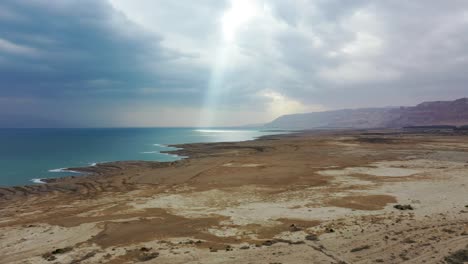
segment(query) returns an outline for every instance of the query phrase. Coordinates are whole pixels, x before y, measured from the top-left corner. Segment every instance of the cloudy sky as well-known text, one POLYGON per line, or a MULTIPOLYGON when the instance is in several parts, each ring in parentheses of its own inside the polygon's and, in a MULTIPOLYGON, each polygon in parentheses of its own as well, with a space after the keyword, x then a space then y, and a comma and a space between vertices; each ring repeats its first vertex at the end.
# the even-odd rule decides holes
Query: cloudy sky
POLYGON ((0 126, 8 127, 196 126, 201 125, 224 126, 266 122, 282 114, 360 107, 411 105, 428 100, 449 100, 468 96, 468 1, 417 0, 413 1, 330 0, 201 0, 1 0, 0 5, 0 126))

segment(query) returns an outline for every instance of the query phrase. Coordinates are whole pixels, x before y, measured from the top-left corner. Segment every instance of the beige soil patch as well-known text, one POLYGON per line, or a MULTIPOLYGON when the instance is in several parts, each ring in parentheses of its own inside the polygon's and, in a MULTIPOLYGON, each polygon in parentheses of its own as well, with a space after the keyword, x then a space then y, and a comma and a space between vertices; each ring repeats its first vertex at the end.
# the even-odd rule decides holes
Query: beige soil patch
POLYGON ((326 202, 328 205, 332 206, 348 208, 358 210, 380 210, 384 208, 387 204, 392 203, 396 203, 397 201, 395 197, 387 195, 366 195, 362 196, 349 196, 332 199, 326 202))
POLYGON ((220 221, 225 220, 220 217, 203 218, 191 219, 169 214, 164 210, 160 209, 148 209, 149 214, 156 218, 145 218, 124 222, 107 222, 103 223, 103 231, 90 240, 91 243, 95 243, 104 248, 115 246, 138 243, 155 240, 161 240, 173 237, 193 237, 197 239, 202 239, 217 243, 228 242, 233 242, 232 240, 217 237, 206 232, 207 229, 214 226, 218 226, 220 221))
POLYGON ((270 227, 267 227, 263 225, 255 224, 250 224, 243 227, 243 230, 247 230, 245 231, 252 234, 257 238, 263 240, 267 239, 271 239, 278 235, 285 232, 289 232, 293 230, 291 224, 297 227, 301 230, 306 230, 309 228, 318 226, 322 221, 311 220, 293 219, 283 218, 281 219, 276 219, 277 224, 270 227))
POLYGON ((413 175, 422 172, 419 170, 403 168, 398 168, 382 166, 382 164, 375 164, 380 167, 352 167, 346 168, 342 170, 330 170, 320 171, 319 173, 323 175, 336 176, 347 176, 355 174, 365 174, 374 176, 391 177, 404 177, 413 175))
POLYGON ((234 167, 247 168, 251 168, 264 166, 264 164, 247 163, 243 164, 229 163, 225 163, 227 164, 223 164, 222 166, 227 167, 234 167))

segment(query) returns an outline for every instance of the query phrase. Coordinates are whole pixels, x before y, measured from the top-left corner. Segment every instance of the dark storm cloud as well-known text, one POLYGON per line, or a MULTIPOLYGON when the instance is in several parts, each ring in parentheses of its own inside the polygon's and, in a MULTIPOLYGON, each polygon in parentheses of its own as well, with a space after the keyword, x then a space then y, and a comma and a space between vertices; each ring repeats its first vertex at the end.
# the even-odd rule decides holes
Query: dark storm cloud
POLYGON ((113 118, 111 113, 118 112, 118 107, 140 99, 141 103, 154 104, 176 100, 181 103, 195 103, 207 78, 199 72, 208 72, 203 66, 186 64, 197 57, 196 55, 162 46, 163 36, 146 30, 128 19, 125 15, 112 7, 107 1, 81 0, 54 1, 38 0, 5 0, 0 3, 0 102, 1 126, 53 126, 83 126, 95 124, 113 125, 106 120, 113 118), (180 96, 182 91, 191 91, 187 96, 180 96))
POLYGON ((118 91, 132 93, 134 89, 147 86, 157 86, 167 84, 178 85, 178 77, 166 70, 170 63, 188 55, 161 46, 162 37, 155 34, 149 34, 114 9, 105 1, 11 1, 7 0, 0 3, 2 12, 8 12, 11 16, 2 16, 0 26, 0 78, 2 95, 15 96, 23 95, 44 97, 65 95, 69 92, 73 95, 90 92, 96 95, 99 90, 117 91, 117 93, 108 93, 107 96, 119 96, 118 91))

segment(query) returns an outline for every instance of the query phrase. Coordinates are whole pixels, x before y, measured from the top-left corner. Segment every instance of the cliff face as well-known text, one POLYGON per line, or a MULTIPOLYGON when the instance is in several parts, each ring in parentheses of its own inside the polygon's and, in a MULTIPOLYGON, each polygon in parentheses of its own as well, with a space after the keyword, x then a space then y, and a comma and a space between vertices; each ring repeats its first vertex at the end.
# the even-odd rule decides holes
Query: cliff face
POLYGON ((464 98, 453 101, 448 101, 426 102, 413 107, 387 108, 376 108, 350 109, 320 112, 301 114, 286 115, 280 117, 265 126, 271 128, 300 129, 325 128, 379 128, 430 125, 454 125, 459 126, 468 124, 468 98, 464 98))
POLYGON ((453 101, 446 101, 428 102, 422 103, 414 107, 403 107, 399 109, 398 117, 389 121, 387 126, 394 127, 412 126, 433 125, 452 125, 459 126, 468 124, 468 98, 463 98, 453 101))

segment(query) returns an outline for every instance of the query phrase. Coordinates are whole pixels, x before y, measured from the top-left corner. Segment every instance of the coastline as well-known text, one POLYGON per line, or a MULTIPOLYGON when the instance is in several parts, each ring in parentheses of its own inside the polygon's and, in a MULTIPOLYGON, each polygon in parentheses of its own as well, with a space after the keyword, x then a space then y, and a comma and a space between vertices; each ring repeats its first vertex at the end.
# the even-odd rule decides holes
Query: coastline
POLYGON ((62 169, 73 167, 85 167, 97 162, 128 161, 134 160, 155 161, 172 161, 179 159, 170 154, 164 154, 159 151, 172 150, 164 145, 194 142, 216 142, 249 140, 259 136, 273 133, 251 128, 247 130, 243 130, 236 128, 225 130, 215 128, 199 131, 195 128, 131 128, 97 129, 90 128, 82 129, 28 129, 2 130, 6 147, 1 150, 0 187, 26 186, 32 184, 31 180, 39 178, 54 178, 71 175, 68 173, 64 173, 62 169))
MULTIPOLYGON (((157 146, 174 148, 174 150, 157 151, 160 153, 179 158, 177 161, 154 161, 132 160, 128 160, 105 162, 96 162, 92 163, 88 166, 63 168, 49 170, 49 172, 62 172, 74 174, 81 174, 79 175, 70 175, 58 177, 42 178, 32 178, 31 181, 37 184, 45 184, 62 182, 66 182, 77 179, 79 177, 104 175, 109 169, 111 167, 119 166, 119 164, 125 164, 146 163, 150 164, 155 163, 171 163, 190 158, 189 154, 194 154, 194 152, 199 152, 189 149, 192 147, 207 144, 234 144, 244 142, 269 139, 271 137, 276 140, 281 138, 281 136, 287 136, 287 135, 304 133, 306 131, 282 130, 267 130, 264 132, 282 132, 278 134, 265 135, 249 140, 240 141, 218 142, 201 142, 193 143, 171 144, 167 145, 163 144, 153 144, 157 146), (189 148, 187 151, 183 149, 189 148)), ((26 187, 36 186, 34 185, 19 185, 17 186, 0 186, 0 190, 5 188, 26 187)))
POLYGON ((148 263, 275 263, 308 263, 312 262, 345 263, 398 263, 405 261, 436 263, 463 249, 468 243, 468 213, 466 196, 468 183, 468 136, 455 133, 409 133, 393 130, 348 130, 344 131, 306 131, 290 134, 265 136, 254 140, 237 142, 201 143, 175 145, 180 149, 169 152, 190 157, 172 162, 125 161, 98 164, 94 167, 70 168, 89 175, 53 179, 47 184, 0 188, 0 230, 5 234, 1 239, 0 255, 4 256, 0 263, 50 263, 46 258, 52 256, 61 263, 76 261, 83 263, 133 263, 149 257, 148 263), (410 205, 412 210, 402 210, 406 205, 410 205), (51 241, 45 247, 40 241, 51 241), (54 253, 59 248, 64 253, 54 253))

